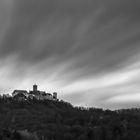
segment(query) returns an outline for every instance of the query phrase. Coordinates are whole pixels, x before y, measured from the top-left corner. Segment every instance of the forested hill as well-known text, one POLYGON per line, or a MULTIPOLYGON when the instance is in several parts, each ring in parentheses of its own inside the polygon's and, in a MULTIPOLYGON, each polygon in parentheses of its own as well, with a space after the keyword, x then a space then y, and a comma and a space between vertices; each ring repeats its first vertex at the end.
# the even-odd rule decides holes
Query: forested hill
POLYGON ((7 99, 0 99, 0 137, 4 139, 4 138, 18 140, 22 139, 21 132, 22 132, 26 135, 32 135, 32 137, 25 138, 30 139, 34 139, 47 140, 133 140, 140 140, 140 110, 138 109, 122 110, 114 111, 91 108, 73 107, 71 104, 61 101, 48 101, 50 100, 42 101, 33 100, 23 101, 17 101, 11 98, 7 99))

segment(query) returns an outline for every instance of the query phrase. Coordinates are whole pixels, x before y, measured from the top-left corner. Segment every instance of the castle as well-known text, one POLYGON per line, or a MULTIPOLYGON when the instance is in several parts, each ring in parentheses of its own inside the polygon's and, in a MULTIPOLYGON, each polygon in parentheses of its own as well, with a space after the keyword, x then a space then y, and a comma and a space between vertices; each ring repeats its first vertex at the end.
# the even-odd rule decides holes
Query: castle
POLYGON ((53 94, 49 93, 47 93, 44 91, 40 91, 39 92, 38 87, 35 83, 35 85, 33 85, 33 90, 28 92, 29 91, 23 90, 14 90, 12 94, 12 96, 14 99, 21 100, 33 99, 42 100, 59 100, 57 98, 57 94, 55 91, 53 94))

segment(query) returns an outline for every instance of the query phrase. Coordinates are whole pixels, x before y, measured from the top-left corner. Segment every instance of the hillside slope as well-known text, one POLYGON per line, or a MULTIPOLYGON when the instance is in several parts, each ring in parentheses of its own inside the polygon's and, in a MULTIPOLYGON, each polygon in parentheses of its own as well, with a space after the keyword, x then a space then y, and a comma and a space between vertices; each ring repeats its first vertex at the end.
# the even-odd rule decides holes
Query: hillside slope
POLYGON ((11 131, 16 130, 16 131, 21 130, 27 131, 31 133, 36 133, 40 139, 49 140, 127 140, 140 140, 140 135, 139 133, 140 129, 140 110, 138 109, 123 110, 115 111, 106 110, 91 108, 87 109, 80 107, 74 107, 70 104, 62 101, 59 102, 46 100, 47 101, 28 100, 30 101, 16 101, 11 98, 7 99, 0 99, 0 127, 2 132, 3 129, 11 131))

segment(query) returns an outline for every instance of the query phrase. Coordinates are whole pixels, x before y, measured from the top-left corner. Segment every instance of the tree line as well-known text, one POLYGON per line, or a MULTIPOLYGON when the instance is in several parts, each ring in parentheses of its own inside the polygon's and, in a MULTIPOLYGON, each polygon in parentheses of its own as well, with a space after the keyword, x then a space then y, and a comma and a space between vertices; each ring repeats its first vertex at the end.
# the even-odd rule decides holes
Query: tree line
POLYGON ((28 139, 29 140, 33 139, 42 140, 133 140, 140 140, 140 109, 128 109, 112 111, 110 110, 104 110, 100 108, 94 108, 74 107, 69 103, 62 101, 57 102, 48 100, 44 101, 35 100, 21 101, 13 100, 11 97, 6 99, 0 99, 0 134, 1 138, 6 139, 17 139, 22 140, 24 137, 24 140, 28 139))

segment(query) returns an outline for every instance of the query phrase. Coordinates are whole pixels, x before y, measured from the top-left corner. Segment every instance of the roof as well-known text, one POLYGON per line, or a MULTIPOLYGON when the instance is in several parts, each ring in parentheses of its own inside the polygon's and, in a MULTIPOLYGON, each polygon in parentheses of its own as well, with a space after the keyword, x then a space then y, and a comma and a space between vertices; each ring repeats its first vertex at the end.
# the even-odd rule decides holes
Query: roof
POLYGON ((52 96, 52 94, 50 93, 46 93, 46 95, 52 96))
POLYGON ((15 95, 14 97, 25 97, 26 99, 26 97, 21 91, 20 93, 15 95))
POLYGON ((29 93, 25 90, 14 90, 12 94, 13 95, 21 93, 27 93, 25 94, 29 93))
POLYGON ((14 90, 13 93, 16 92, 28 92, 25 90, 14 90))

